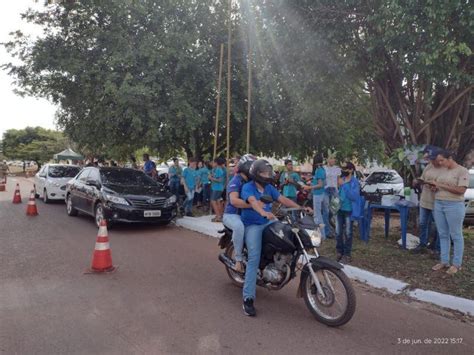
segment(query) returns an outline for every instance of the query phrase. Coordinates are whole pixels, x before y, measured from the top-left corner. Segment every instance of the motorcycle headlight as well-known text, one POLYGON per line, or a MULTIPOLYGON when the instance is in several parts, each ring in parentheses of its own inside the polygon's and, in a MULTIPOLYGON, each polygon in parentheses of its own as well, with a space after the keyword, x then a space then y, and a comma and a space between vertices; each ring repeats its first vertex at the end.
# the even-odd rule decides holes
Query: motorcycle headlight
POLYGON ((106 194, 105 193, 105 197, 108 201, 116 204, 129 205, 128 201, 125 198, 117 196, 106 194))
POLYGON ((315 230, 306 230, 306 231, 310 237, 312 245, 315 247, 319 247, 321 245, 322 239, 321 234, 316 232, 315 230))

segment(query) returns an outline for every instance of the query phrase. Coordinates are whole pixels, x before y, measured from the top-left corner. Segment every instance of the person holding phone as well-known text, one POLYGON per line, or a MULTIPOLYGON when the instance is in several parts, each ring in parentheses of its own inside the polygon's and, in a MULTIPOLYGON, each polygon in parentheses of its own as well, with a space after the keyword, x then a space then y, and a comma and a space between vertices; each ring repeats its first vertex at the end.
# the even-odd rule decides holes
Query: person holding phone
MULTIPOLYGON (((433 214, 435 198, 435 193, 433 190, 433 183, 439 175, 444 170, 438 163, 436 159, 438 154, 442 149, 434 146, 429 145, 424 148, 424 158, 430 162, 425 168, 420 178, 415 181, 421 188, 421 193, 419 203, 419 214, 420 244, 412 251, 415 253, 421 253, 426 251, 427 249, 429 237, 429 232, 434 218, 433 214)), ((438 249, 439 251, 439 239, 436 237, 432 244, 433 250, 438 249)))
POLYGON ((434 217, 439 234, 440 244, 440 263, 433 266, 432 270, 437 271, 445 269, 447 274, 453 275, 461 270, 464 249, 463 222, 465 215, 464 195, 469 184, 469 173, 467 169, 459 164, 455 161, 451 152, 444 150, 438 153, 437 159, 437 163, 444 168, 433 183, 435 192, 434 217), (453 251, 452 264, 450 264, 450 252, 451 240, 453 244, 453 251))

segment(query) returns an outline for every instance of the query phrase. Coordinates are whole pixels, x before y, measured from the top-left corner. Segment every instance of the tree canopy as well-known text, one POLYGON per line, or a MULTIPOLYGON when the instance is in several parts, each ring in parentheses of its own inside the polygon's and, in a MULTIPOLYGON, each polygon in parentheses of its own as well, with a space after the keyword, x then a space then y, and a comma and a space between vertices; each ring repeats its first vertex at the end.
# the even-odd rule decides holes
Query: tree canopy
POLYGON ((39 165, 52 159, 54 154, 59 152, 67 147, 67 140, 61 132, 46 129, 39 127, 27 127, 24 129, 17 130, 13 129, 8 130, 3 134, 2 145, 3 154, 8 158, 12 159, 31 160, 36 161, 39 165))
MULTIPOLYGON (((251 148, 252 152, 280 156, 290 154, 303 159, 317 150, 336 149, 344 157, 377 155, 383 144, 389 153, 398 147, 409 144, 430 143, 453 148, 462 158, 472 146, 473 117, 470 109, 472 86, 472 12, 462 0, 436 4, 428 1, 385 2, 370 4, 360 1, 258 0, 234 4, 232 16, 232 88, 231 151, 242 151, 245 147, 248 53, 252 54, 253 84, 251 148)), ((60 106, 56 121, 68 137, 77 142, 82 151, 95 154, 107 151, 124 156, 144 145, 164 157, 184 150, 188 156, 201 156, 212 151, 220 43, 227 42, 227 1, 217 0, 134 1, 130 0, 84 0, 53 5, 40 12, 28 11, 23 18, 44 27, 44 36, 33 42, 17 30, 6 47, 22 63, 3 66, 15 79, 20 93, 48 98, 60 106)), ((221 116, 219 131, 219 152, 224 150, 225 120, 221 116)), ((221 107, 227 104, 223 89, 221 107)))

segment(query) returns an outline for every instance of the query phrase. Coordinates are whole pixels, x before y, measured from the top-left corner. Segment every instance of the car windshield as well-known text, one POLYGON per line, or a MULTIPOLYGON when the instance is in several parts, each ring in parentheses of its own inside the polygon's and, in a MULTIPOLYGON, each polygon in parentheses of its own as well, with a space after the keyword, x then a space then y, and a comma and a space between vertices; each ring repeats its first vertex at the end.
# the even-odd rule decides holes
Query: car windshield
POLYGON ((115 185, 138 186, 157 186, 157 183, 151 178, 144 173, 140 171, 134 170, 124 170, 119 169, 115 170, 101 170, 101 176, 103 184, 110 185, 115 185))
POLYGON ((366 182, 369 184, 377 184, 381 183, 394 184, 402 183, 403 182, 400 176, 397 174, 393 172, 374 172, 367 178, 366 182))
POLYGON ((79 167, 69 166, 50 166, 48 170, 48 176, 52 178, 72 178, 76 176, 79 172, 80 171, 79 167))
POLYGON ((474 188, 474 174, 469 174, 469 188, 474 188))

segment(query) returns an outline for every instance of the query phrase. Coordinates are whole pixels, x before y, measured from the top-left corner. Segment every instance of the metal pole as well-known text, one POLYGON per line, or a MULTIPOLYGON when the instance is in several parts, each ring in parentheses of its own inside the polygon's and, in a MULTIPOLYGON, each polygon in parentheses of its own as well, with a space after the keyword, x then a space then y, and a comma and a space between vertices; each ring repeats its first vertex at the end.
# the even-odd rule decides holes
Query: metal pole
POLYGON ((220 47, 220 55, 219 72, 218 77, 217 98, 216 110, 215 125, 215 135, 214 144, 213 159, 215 159, 217 154, 218 132, 218 124, 220 113, 220 106, 221 90, 222 72, 223 64, 224 44, 222 43, 220 47))
POLYGON ((252 56, 252 50, 251 46, 250 33, 249 35, 249 40, 248 61, 248 95, 247 116, 247 129, 246 150, 247 154, 250 153, 250 133, 251 113, 251 97, 252 91, 251 76, 252 66, 251 62, 252 56))
POLYGON ((231 79, 232 75, 231 70, 231 22, 232 4, 232 0, 229 0, 229 7, 228 12, 229 10, 228 25, 228 33, 227 64, 227 156, 226 154, 227 162, 227 180, 228 182, 230 159, 230 127, 231 105, 231 79))

